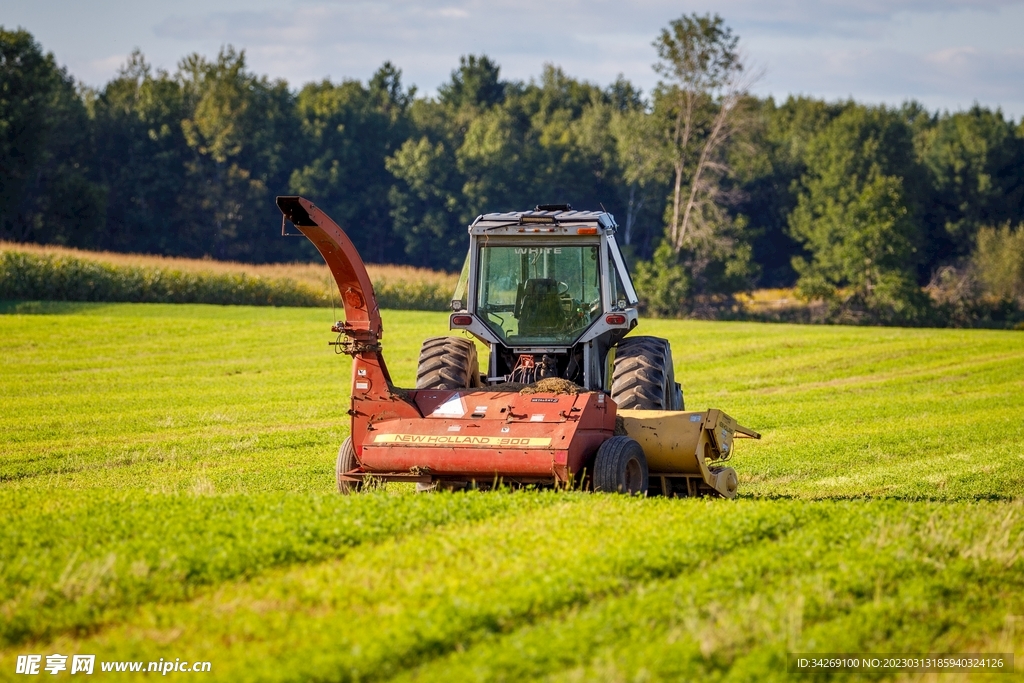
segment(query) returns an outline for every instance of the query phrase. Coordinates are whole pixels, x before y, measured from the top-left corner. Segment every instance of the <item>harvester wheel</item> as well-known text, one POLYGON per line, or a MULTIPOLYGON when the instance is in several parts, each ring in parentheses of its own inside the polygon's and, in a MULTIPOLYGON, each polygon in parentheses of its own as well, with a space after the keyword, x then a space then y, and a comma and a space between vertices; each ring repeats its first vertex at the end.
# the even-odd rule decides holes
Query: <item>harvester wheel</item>
POLYGON ((682 389, 675 381, 671 349, 668 341, 658 337, 638 336, 624 338, 617 344, 613 367, 611 395, 619 408, 647 410, 684 410, 682 389))
POLYGON ((462 389, 479 387, 481 384, 476 346, 471 340, 457 337, 437 337, 426 339, 422 345, 418 363, 416 389, 462 389))
POLYGON ((346 495, 357 491, 362 488, 362 482, 354 482, 341 479, 343 474, 354 469, 358 466, 351 437, 347 437, 343 442, 339 450, 336 466, 336 482, 339 493, 346 495))
POLYGON ((638 442, 627 436, 613 436, 600 445, 594 463, 593 483, 595 491, 626 493, 630 495, 645 495, 648 489, 648 469, 646 459, 642 448, 638 442))

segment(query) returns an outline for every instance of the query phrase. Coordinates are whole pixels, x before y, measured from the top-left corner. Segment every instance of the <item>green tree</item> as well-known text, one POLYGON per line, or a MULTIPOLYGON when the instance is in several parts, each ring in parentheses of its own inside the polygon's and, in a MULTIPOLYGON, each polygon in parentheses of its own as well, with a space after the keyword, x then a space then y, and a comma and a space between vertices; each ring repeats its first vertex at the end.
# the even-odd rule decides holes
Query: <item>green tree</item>
POLYGON ((462 66, 452 73, 451 81, 441 87, 439 100, 418 103, 412 114, 420 136, 408 139, 397 152, 387 160, 387 167, 399 182, 390 195, 396 231, 402 236, 406 258, 414 264, 456 270, 465 258, 466 226, 479 213, 506 208, 520 208, 510 196, 515 190, 515 178, 520 162, 522 128, 498 98, 478 96, 479 91, 465 84, 497 82, 503 92, 506 84, 498 80, 498 69, 484 57, 477 59, 471 57, 462 59, 462 66))
POLYGON ((655 92, 655 115, 659 117, 672 160, 672 198, 667 237, 677 253, 683 248, 692 231, 712 232, 727 220, 723 207, 719 180, 727 171, 722 153, 739 120, 746 87, 742 79, 744 67, 738 51, 738 39, 719 16, 685 15, 669 24, 654 43, 659 59, 654 68, 663 79, 655 92))
POLYGON ((460 67, 453 71, 448 82, 440 86, 438 100, 416 100, 409 108, 411 134, 385 162, 395 181, 388 195, 395 231, 404 261, 416 265, 457 270, 465 257, 467 223, 475 216, 474 206, 465 196, 467 177, 460 166, 457 153, 464 143, 470 126, 481 126, 480 120, 487 118, 494 109, 503 103, 508 84, 500 79, 500 68, 487 57, 470 55, 460 58, 460 67))
POLYGON ((547 64, 540 80, 512 89, 502 106, 486 112, 468 126, 465 138, 457 153, 460 170, 467 179, 464 192, 473 215, 484 210, 511 210, 529 208, 538 203, 569 203, 578 208, 597 208, 601 202, 613 199, 615 195, 608 183, 601 142, 588 135, 583 119, 587 113, 604 101, 604 94, 598 86, 570 78, 559 68, 547 64))
MULTIPOLYGON (((629 144, 635 149, 646 149, 647 159, 627 166, 629 177, 639 177, 634 169, 659 169, 670 177, 670 198, 665 211, 665 239, 676 255, 674 266, 684 265, 689 275, 688 289, 693 297, 704 299, 714 292, 729 292, 748 287, 756 273, 746 230, 747 220, 729 209, 739 198, 731 189, 730 147, 749 121, 749 105, 746 90, 750 79, 738 51, 738 39, 719 16, 691 14, 671 22, 654 42, 659 59, 654 68, 662 78, 653 94, 651 121, 645 126, 636 121, 629 127, 642 141, 629 144), (644 129, 652 127, 660 132, 659 144, 643 145, 644 129)), ((667 282, 665 277, 651 281, 667 282)))
POLYGON ((979 228, 1018 219, 1024 210, 1024 140, 1015 134, 1013 122, 1005 119, 1000 111, 994 112, 976 105, 968 111, 943 115, 921 127, 915 141, 919 156, 930 175, 931 191, 927 199, 929 221, 932 225, 932 244, 928 254, 933 266, 947 263, 969 254, 974 246, 979 228))
POLYGON ((976 247, 971 259, 985 294, 997 299, 1014 302, 1020 309, 1024 309, 1024 222, 1012 229, 1008 222, 999 227, 982 227, 977 232, 976 247))
POLYGON ((284 81, 271 82, 246 70, 244 53, 227 46, 213 62, 195 53, 182 60, 176 77, 182 89, 187 115, 180 124, 191 154, 186 166, 190 180, 188 190, 180 198, 195 225, 202 227, 203 252, 220 258, 262 262, 282 256, 283 244, 273 229, 273 222, 264 219, 275 194, 285 194, 290 173, 295 161, 290 155, 297 147, 298 130, 293 98, 284 81))
POLYGON ((808 256, 800 243, 792 237, 789 230, 788 217, 796 206, 798 181, 806 170, 807 144, 847 107, 854 106, 852 102, 831 103, 804 97, 789 97, 784 103, 776 104, 772 98, 750 102, 752 124, 743 131, 740 144, 731 145, 728 152, 733 184, 732 190, 736 199, 734 211, 749 220, 744 232, 752 251, 752 259, 761 271, 758 286, 772 288, 793 286, 798 278, 791 261, 796 256, 808 256))
POLYGON ((180 123, 187 115, 181 85, 165 72, 154 73, 142 54, 136 49, 117 74, 98 95, 93 105, 96 143, 96 165, 109 197, 106 221, 95 246, 109 250, 167 254, 203 254, 204 248, 200 227, 181 211, 181 194, 190 187, 186 166, 190 153, 180 123))
POLYGON ((335 85, 328 81, 306 85, 299 93, 296 104, 302 132, 304 153, 299 167, 292 172, 290 182, 291 192, 313 197, 349 235, 365 258, 378 262, 399 261, 394 252, 399 245, 387 199, 395 181, 386 166, 386 159, 400 148, 410 131, 408 114, 412 94, 401 87, 401 74, 388 62, 376 72, 367 87, 352 79, 335 85))
POLYGON ((530 208, 537 203, 567 202, 579 207, 599 207, 603 201, 615 206, 616 188, 615 170, 609 166, 609 149, 615 147, 603 127, 606 119, 598 110, 608 104, 609 98, 599 87, 572 79, 554 66, 547 66, 539 82, 523 83, 501 83, 496 66, 482 59, 463 59, 460 69, 452 73, 452 82, 441 87, 442 99, 416 102, 410 113, 417 131, 388 161, 388 167, 399 181, 390 195, 395 228, 405 242, 406 257, 416 264, 457 269, 464 255, 467 223, 483 212, 530 208), (499 82, 504 97, 453 96, 470 91, 465 83, 499 82), (478 75, 482 63, 489 76, 478 75))
POLYGON ((660 240, 663 230, 662 221, 669 185, 665 178, 670 177, 671 158, 662 152, 666 149, 660 143, 661 133, 654 119, 642 104, 632 102, 625 106, 614 104, 614 99, 606 126, 614 146, 614 166, 619 202, 625 209, 620 239, 626 251, 642 257, 652 254, 654 243, 660 240))
POLYGON ((796 257, 793 265, 799 275, 798 288, 806 298, 827 300, 838 319, 892 323, 913 323, 927 315, 925 298, 915 279, 921 233, 918 213, 910 195, 919 172, 914 163, 911 130, 898 114, 882 108, 853 107, 837 117, 807 145, 807 169, 801 180, 797 206, 790 215, 791 232, 810 251, 810 258, 796 257))
POLYGON ((416 140, 407 140, 395 154, 387 159, 387 167, 402 184, 393 187, 389 196, 396 230, 402 237, 406 260, 414 264, 456 271, 464 259, 467 241, 460 196, 455 188, 459 183, 454 159, 442 141, 432 142, 426 135, 416 140))
POLYGON ((102 187, 92 180, 90 164, 93 155, 90 122, 86 108, 66 70, 58 67, 51 52, 44 55, 40 45, 24 30, 9 31, 0 27, 0 238, 21 241, 49 242, 79 246, 91 246, 103 221, 105 199, 102 187))
POLYGON ((634 285, 647 313, 655 317, 676 317, 689 309, 690 303, 689 299, 690 279, 686 268, 680 261, 679 255, 675 252, 667 241, 663 241, 656 249, 650 261, 642 261, 637 264, 633 277, 634 285))
POLYGON ((486 56, 469 55, 460 57, 460 67, 452 72, 450 81, 438 88, 439 102, 455 109, 470 106, 485 109, 501 103, 504 99, 506 85, 500 78, 500 67, 486 56))

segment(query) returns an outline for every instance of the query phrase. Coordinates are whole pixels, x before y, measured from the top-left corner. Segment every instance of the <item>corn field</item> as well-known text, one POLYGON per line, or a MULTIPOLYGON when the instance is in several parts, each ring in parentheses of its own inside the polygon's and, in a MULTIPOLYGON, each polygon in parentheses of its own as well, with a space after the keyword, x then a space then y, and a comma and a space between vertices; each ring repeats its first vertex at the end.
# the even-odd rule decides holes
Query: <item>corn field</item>
MULTIPOLYGON (((318 307, 340 306, 332 276, 325 265, 301 263, 260 265, 76 250, 57 247, 0 243, 0 300, 23 300, 160 303, 198 303, 228 305, 318 307)), ((455 286, 456 275, 410 267, 369 265, 368 269, 381 307, 411 310, 445 310, 455 286)))

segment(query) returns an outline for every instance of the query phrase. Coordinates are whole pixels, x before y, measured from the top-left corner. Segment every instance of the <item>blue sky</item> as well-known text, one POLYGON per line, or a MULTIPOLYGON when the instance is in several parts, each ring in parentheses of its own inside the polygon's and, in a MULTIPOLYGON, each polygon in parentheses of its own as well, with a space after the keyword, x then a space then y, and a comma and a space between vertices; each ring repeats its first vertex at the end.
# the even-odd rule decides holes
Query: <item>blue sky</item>
POLYGON ((368 78, 384 60, 391 59, 422 94, 433 94, 465 53, 486 54, 499 63, 506 78, 527 80, 538 75, 546 62, 561 65, 570 75, 607 85, 620 73, 647 91, 655 85, 653 39, 668 22, 686 12, 718 11, 738 35, 749 61, 765 71, 754 91, 783 98, 789 93, 895 104, 915 98, 931 109, 964 109, 976 101, 1019 120, 1024 114, 1024 0, 787 0, 773 3, 756 0, 614 2, 569 0, 443 0, 438 2, 331 0, 183 0, 175 3, 114 0, 6 0, 0 10, 0 25, 27 28, 79 81, 98 86, 108 81, 135 46, 155 65, 172 71, 180 58, 193 51, 212 56, 226 43, 245 49, 252 70, 287 80, 293 87, 316 79, 368 78))

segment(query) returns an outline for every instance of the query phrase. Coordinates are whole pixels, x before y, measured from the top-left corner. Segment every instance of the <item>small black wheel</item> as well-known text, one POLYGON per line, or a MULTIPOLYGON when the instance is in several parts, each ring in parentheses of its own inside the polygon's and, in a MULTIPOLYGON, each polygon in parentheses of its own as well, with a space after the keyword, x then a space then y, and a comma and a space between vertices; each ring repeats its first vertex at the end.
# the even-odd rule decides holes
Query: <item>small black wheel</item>
POLYGON ((342 479, 342 475, 358 467, 358 463, 356 459, 351 437, 347 437, 340 447, 336 464, 336 482, 339 493, 346 495, 359 491, 362 487, 362 482, 355 482, 342 479))
POLYGON ((594 463, 593 483, 595 491, 625 493, 629 495, 646 495, 648 488, 648 469, 646 459, 642 448, 638 442, 627 436, 613 436, 600 445, 594 463))
POLYGON ((474 388, 481 386, 478 358, 475 344, 469 339, 445 336, 426 339, 422 345, 418 362, 416 389, 435 389, 442 390, 474 388))

